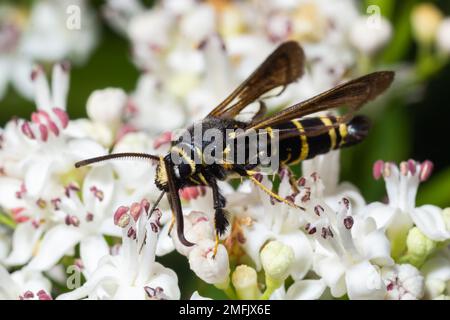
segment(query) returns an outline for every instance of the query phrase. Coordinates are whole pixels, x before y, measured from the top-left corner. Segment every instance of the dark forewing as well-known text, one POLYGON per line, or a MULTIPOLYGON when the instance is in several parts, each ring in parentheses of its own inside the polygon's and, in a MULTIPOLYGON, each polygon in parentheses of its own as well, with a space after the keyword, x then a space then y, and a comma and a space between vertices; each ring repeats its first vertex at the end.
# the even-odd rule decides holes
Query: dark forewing
POLYGON ((272 89, 282 86, 284 87, 293 82, 302 76, 304 68, 304 53, 302 47, 296 42, 290 41, 282 44, 228 97, 208 114, 208 116, 223 118, 232 118, 248 105, 253 102, 272 89))
POLYGON ((272 116, 253 122, 245 130, 255 129, 254 130, 267 128, 288 121, 299 118, 321 111, 342 107, 347 107, 349 112, 342 118, 344 122, 348 118, 365 103, 373 99, 385 91, 391 84, 394 78, 394 72, 386 71, 382 71, 369 74, 338 86, 314 97, 303 102, 294 105, 277 113, 272 116))

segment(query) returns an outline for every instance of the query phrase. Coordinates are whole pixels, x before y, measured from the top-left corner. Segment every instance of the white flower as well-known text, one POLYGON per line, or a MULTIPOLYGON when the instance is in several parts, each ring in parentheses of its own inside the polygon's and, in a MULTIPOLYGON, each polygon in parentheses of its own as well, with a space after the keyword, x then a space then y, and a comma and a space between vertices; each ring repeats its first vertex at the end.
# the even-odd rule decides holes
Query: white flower
MULTIPOLYGON (((19 120, 14 120, 8 123, 3 133, 4 144, 0 154, 5 176, 0 177, 1 184, 0 204, 12 217, 18 225, 15 229, 12 242, 12 251, 5 261, 9 265, 20 265, 26 263, 35 252, 37 243, 44 232, 58 224, 64 224, 64 217, 59 216, 55 213, 64 194, 64 184, 76 181, 82 178, 81 172, 75 172, 73 166, 75 161, 105 152, 103 148, 93 141, 85 139, 74 139, 66 132, 70 122, 65 110, 69 79, 66 65, 58 64, 53 68, 52 88, 51 92, 42 69, 38 67, 32 75, 35 86, 37 111, 32 114, 31 121, 19 120)), ((61 247, 61 251, 69 249, 61 247)))
POLYGON ((121 120, 122 111, 123 112, 127 102, 128 97, 126 93, 122 89, 116 88, 106 88, 108 89, 98 90, 92 92, 88 99, 86 108, 89 118, 94 121, 102 123, 106 125, 114 128, 118 126, 121 120))
POLYGON ((386 289, 382 282, 379 267, 393 264, 390 254, 390 244, 383 231, 377 228, 375 222, 372 218, 365 218, 359 215, 353 215, 350 201, 345 198, 341 199, 339 210, 335 210, 328 206, 320 196, 316 189, 321 185, 317 175, 304 179, 299 194, 296 198, 296 203, 306 209, 305 219, 307 223, 304 228, 315 240, 316 244, 315 249, 313 270, 320 276, 331 289, 331 294, 335 297, 339 297, 347 293, 350 299, 382 299, 386 289))
POLYGON ((392 27, 389 21, 385 17, 380 16, 376 23, 370 24, 368 22, 368 17, 362 17, 355 21, 350 33, 350 40, 353 46, 357 48, 361 53, 371 56, 379 51, 390 39, 392 35, 392 27))
POLYGON ((37 2, 33 5, 29 14, 25 11, 4 5, 0 6, 0 16, 3 23, 0 27, 0 36, 5 40, 5 44, 0 47, 0 99, 3 95, 9 80, 14 85, 15 89, 25 97, 29 99, 33 98, 33 86, 29 76, 33 67, 33 61, 55 62, 65 59, 69 59, 75 62, 83 62, 92 51, 96 43, 97 37, 95 18, 85 0, 67 1, 46 0, 37 2), (82 12, 81 24, 78 29, 69 29, 66 24, 68 20, 67 9, 69 5, 76 5, 82 12))
POLYGON ((229 275, 230 271, 228 254, 226 248, 221 244, 218 246, 216 255, 214 257, 214 249, 215 243, 214 241, 205 239, 196 244, 189 254, 189 264, 191 268, 199 278, 208 283, 217 285, 227 287, 229 282, 229 275))
POLYGON ((166 268, 155 261, 157 238, 160 229, 159 222, 160 214, 157 210, 149 217, 150 203, 144 200, 140 203, 134 203, 131 208, 121 207, 116 211, 114 218, 115 223, 122 228, 122 245, 117 255, 108 254, 107 250, 83 286, 73 291, 59 296, 58 299, 78 299, 86 297, 90 299, 179 299, 180 295, 177 275, 170 269, 166 268))
POLYGON ((118 230, 112 225, 111 220, 114 204, 114 180, 112 168, 108 165, 91 169, 85 178, 81 192, 81 200, 77 193, 78 189, 70 184, 66 189, 66 195, 58 199, 54 215, 60 222, 46 231, 32 260, 28 263, 27 268, 39 270, 47 270, 55 265, 64 255, 69 253, 79 242, 80 246, 80 254, 83 264, 88 272, 94 269, 98 262, 89 258, 99 256, 98 251, 103 252, 107 245, 102 234, 119 235, 118 230))
MULTIPOLYGON (((302 223, 302 211, 298 209, 293 209, 284 203, 280 203, 274 200, 258 187, 250 187, 244 183, 238 193, 228 196, 230 211, 236 215, 231 234, 233 240, 232 242, 242 248, 255 264, 256 270, 260 271, 261 267, 260 251, 268 240, 276 240, 288 246, 293 250, 294 254, 293 264, 290 273, 294 279, 302 279, 311 266, 312 262, 312 249, 309 241, 304 232, 300 230, 302 223)), ((294 194, 289 183, 289 176, 288 172, 283 171, 282 178, 278 194, 282 197, 293 200, 294 194)), ((270 181, 265 177, 257 177, 262 178, 262 182, 267 189, 273 189, 270 181)))
POLYGON ((352 205, 352 209, 357 212, 365 206, 365 201, 357 188, 352 184, 348 182, 339 182, 340 166, 340 150, 336 150, 302 162, 302 174, 306 177, 316 173, 320 179, 316 181, 316 191, 321 193, 317 196, 324 197, 325 202, 334 209, 338 211, 338 203, 342 198, 346 198, 350 200, 352 205))
POLYGON ((385 181, 389 200, 388 204, 384 204, 376 202, 369 204, 363 213, 365 216, 374 218, 379 228, 385 228, 389 237, 392 242, 393 256, 396 257, 403 253, 405 246, 405 242, 408 230, 415 224, 421 232, 431 239, 437 241, 443 241, 450 238, 450 231, 446 227, 442 209, 432 205, 425 205, 420 207, 416 207, 415 200, 418 187, 420 182, 427 180, 432 171, 432 163, 428 161, 421 163, 410 160, 407 162, 402 162, 399 167, 391 163, 385 163, 380 160, 375 163, 374 168, 374 176, 376 179, 383 177, 385 181))
POLYGON ((48 0, 37 2, 33 7, 27 26, 27 30, 24 36, 23 45, 22 49, 25 54, 38 60, 57 61, 66 58, 71 58, 75 61, 81 61, 85 60, 96 44, 97 30, 95 16, 88 6, 86 1, 82 0, 66 0, 62 1, 48 0), (71 5, 76 5, 82 13, 81 25, 70 28, 67 19, 67 8, 71 5))
POLYGON ((402 264, 400 265, 396 265, 392 267, 384 267, 382 270, 382 277, 386 286, 386 290, 387 290, 385 299, 390 300, 416 300, 422 298, 424 291, 424 278, 416 268, 408 264, 402 264))
POLYGON ((156 77, 150 74, 144 74, 139 79, 136 90, 130 95, 130 104, 127 111, 131 118, 130 123, 137 128, 147 128, 154 132, 160 132, 168 130, 173 130, 180 127, 184 121, 184 115, 182 109, 175 99, 164 91, 163 84, 156 77))
POLYGON ((432 257, 425 263, 421 269, 421 271, 425 278, 425 297, 428 299, 435 299, 442 295, 446 296, 450 296, 450 254, 448 248, 442 250, 432 257))
POLYGON ((2 266, 0 264, 0 300, 32 300, 51 300, 50 291, 51 293, 51 282, 39 272, 35 272, 22 270, 16 271, 11 274, 2 266))
POLYGON ((437 44, 439 49, 446 54, 450 54, 450 18, 445 18, 441 23, 438 30, 437 35, 437 44))

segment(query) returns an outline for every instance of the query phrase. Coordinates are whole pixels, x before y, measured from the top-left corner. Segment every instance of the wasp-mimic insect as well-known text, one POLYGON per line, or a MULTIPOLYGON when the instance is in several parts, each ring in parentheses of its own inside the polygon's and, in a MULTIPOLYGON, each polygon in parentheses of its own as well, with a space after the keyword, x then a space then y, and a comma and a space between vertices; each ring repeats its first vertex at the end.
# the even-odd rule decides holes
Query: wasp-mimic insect
MULTIPOLYGON (((296 42, 290 41, 282 44, 236 89, 201 121, 202 127, 221 130, 224 134, 227 129, 241 129, 244 133, 260 129, 270 133, 274 130, 279 131, 279 159, 282 166, 287 166, 332 150, 353 145, 363 140, 368 134, 369 122, 366 117, 353 115, 362 105, 378 96, 388 88, 393 81, 394 73, 387 71, 372 73, 343 84, 307 100, 269 116, 265 115, 265 108, 262 102, 259 110, 249 122, 234 120, 251 103, 264 99, 263 95, 276 88, 284 89, 289 84, 299 79, 303 75, 305 61, 303 49, 296 42), (347 112, 342 116, 312 117, 304 118, 312 113, 346 106, 347 112)), ((276 199, 294 207, 294 204, 264 187, 256 177, 255 164, 243 163, 219 163, 207 164, 194 162, 194 156, 203 157, 201 149, 212 141, 201 141, 199 146, 195 141, 176 141, 171 144, 170 152, 164 156, 136 153, 123 153, 111 154, 77 162, 74 166, 79 167, 106 160, 122 158, 142 158, 157 161, 155 184, 162 192, 154 207, 166 193, 173 213, 173 222, 176 222, 178 239, 186 246, 194 245, 185 238, 182 208, 179 193, 180 188, 192 186, 208 186, 212 189, 215 213, 214 220, 216 236, 216 250, 219 242, 219 237, 223 235, 228 225, 228 219, 225 211, 226 201, 217 184, 217 180, 223 180, 232 174, 251 179, 255 184, 276 199), (173 153, 184 159, 181 163, 174 163, 173 153)), ((188 130, 194 131, 192 125, 188 130)), ((224 145, 224 150, 230 146, 224 145)))

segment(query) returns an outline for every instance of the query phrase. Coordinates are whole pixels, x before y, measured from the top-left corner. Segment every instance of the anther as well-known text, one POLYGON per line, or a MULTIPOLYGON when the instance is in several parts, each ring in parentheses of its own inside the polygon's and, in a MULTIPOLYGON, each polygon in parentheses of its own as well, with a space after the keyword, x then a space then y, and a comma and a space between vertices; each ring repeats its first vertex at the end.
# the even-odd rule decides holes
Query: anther
POLYGON ((133 218, 135 222, 136 221, 138 220, 143 208, 140 203, 135 202, 135 203, 132 204, 130 208, 130 214, 133 218))
POLYGON ((375 180, 377 180, 382 176, 384 165, 384 161, 380 160, 379 160, 375 162, 373 166, 373 176, 375 180))
POLYGON ((120 206, 116 211, 114 214, 114 224, 122 228, 126 227, 129 224, 130 220, 130 215, 128 214, 129 208, 125 206, 120 206))
POLYGON ((426 181, 430 176, 433 170, 433 166, 434 166, 432 162, 428 160, 425 160, 420 166, 420 176, 419 174, 420 181, 426 181))
POLYGON ((344 225, 346 228, 347 229, 351 229, 354 223, 354 220, 352 216, 349 216, 343 219, 345 220, 343 221, 344 225))

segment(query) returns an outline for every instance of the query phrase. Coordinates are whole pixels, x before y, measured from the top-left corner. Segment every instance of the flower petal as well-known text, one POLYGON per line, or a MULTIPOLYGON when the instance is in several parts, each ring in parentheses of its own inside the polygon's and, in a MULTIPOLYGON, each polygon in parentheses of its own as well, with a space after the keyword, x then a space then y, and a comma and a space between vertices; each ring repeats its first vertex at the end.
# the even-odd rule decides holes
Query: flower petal
POLYGON ((379 272, 374 266, 367 261, 364 261, 360 263, 352 266, 346 272, 345 278, 347 289, 347 294, 351 300, 383 299, 386 292, 386 288, 379 272))
POLYGON ((275 239, 275 235, 264 225, 258 222, 254 222, 251 226, 243 228, 245 240, 242 247, 247 254, 251 258, 255 265, 257 271, 261 270, 260 251, 263 245, 270 239, 275 239))
POLYGON ((38 241, 42 234, 43 228, 36 229, 29 221, 24 223, 18 224, 14 232, 12 240, 12 251, 8 257, 4 261, 6 265, 21 265, 25 263, 30 259, 38 241))
POLYGON ((82 260, 85 270, 88 276, 94 272, 98 265, 99 260, 105 256, 109 254, 109 248, 103 236, 90 236, 81 240, 80 245, 80 256, 82 260))
POLYGON ((443 217, 442 210, 438 207, 431 205, 425 205, 420 207, 416 208, 410 212, 410 215, 417 227, 428 237, 433 240, 438 241, 444 241, 450 238, 450 231, 446 229, 446 225, 443 217))
POLYGON ((180 290, 178 286, 178 278, 176 274, 173 270, 167 268, 156 262, 153 266, 153 272, 154 276, 144 285, 153 288, 160 287, 164 290, 164 294, 170 299, 176 300, 180 299, 180 290))
POLYGON ((20 187, 22 182, 18 179, 7 177, 0 177, 0 205, 5 209, 10 209, 14 208, 19 207, 23 204, 21 200, 16 197, 16 192, 20 190, 20 187))
POLYGON ((27 267, 33 270, 47 270, 54 266, 59 260, 81 240, 84 236, 79 229, 71 226, 62 225, 58 225, 46 232, 40 244, 39 249, 35 257, 30 262, 27 267))
POLYGON ((315 255, 314 260, 314 269, 316 273, 322 277, 326 284, 331 290, 331 294, 335 297, 341 297, 346 293, 345 278, 344 279, 346 269, 339 258, 337 256, 327 257, 315 255))
POLYGON ((378 228, 386 228, 390 223, 397 211, 396 208, 394 208, 379 202, 375 202, 367 205, 367 206, 362 213, 364 217, 370 217, 374 219, 378 228))
MULTIPOLYGON (((298 231, 283 235, 278 236, 277 239, 282 242, 286 245, 290 246, 294 252, 294 261, 293 261, 291 274, 294 280, 302 279, 311 267, 312 263, 313 252, 309 240, 303 232, 298 231)), ((253 241, 253 239, 250 240, 253 241)))
POLYGON ((319 299, 325 290, 326 286, 325 282, 321 279, 317 280, 304 280, 298 281, 291 285, 287 291, 286 296, 286 300, 314 300, 319 299))
POLYGON ((4 300, 5 299, 16 299, 18 298, 18 294, 20 294, 20 289, 17 284, 13 281, 8 271, 1 265, 0 266, 0 299, 4 300))

